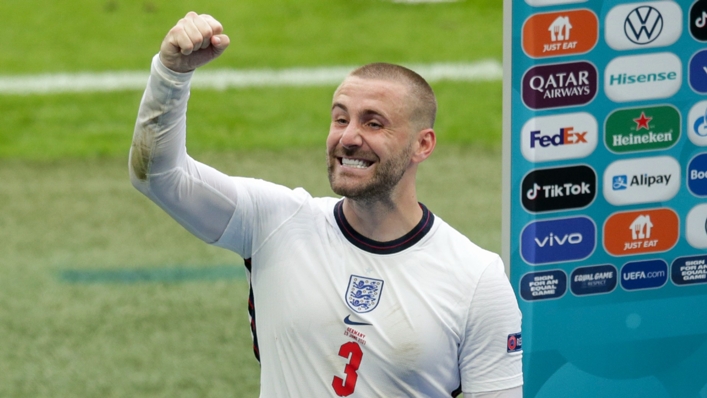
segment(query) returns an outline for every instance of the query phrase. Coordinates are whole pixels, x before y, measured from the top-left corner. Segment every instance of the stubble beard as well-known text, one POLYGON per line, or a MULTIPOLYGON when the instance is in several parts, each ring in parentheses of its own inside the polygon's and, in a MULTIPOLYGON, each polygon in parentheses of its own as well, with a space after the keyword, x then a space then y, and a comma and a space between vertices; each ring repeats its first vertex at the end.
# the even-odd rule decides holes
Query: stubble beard
MULTIPOLYGON (((338 179, 334 174, 334 167, 338 160, 335 154, 329 153, 327 157, 327 161, 328 175, 331 188, 337 194, 365 205, 369 205, 375 203, 381 203, 390 206, 394 206, 392 195, 394 189, 402 179, 409 164, 413 146, 411 142, 408 146, 404 148, 394 157, 383 163, 378 163, 371 180, 353 184, 348 184, 344 181, 339 180, 348 178, 339 176, 338 179)), ((350 157, 355 157, 358 151, 350 149, 342 149, 343 155, 350 157)))

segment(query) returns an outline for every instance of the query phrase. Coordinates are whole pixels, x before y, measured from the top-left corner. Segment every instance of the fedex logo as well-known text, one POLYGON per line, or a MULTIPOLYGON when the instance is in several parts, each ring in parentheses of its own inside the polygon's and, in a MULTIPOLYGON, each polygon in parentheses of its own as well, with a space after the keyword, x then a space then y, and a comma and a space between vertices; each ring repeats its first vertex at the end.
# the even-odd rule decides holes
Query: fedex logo
POLYGON ((591 114, 583 112, 565 114, 531 118, 523 127, 521 133, 521 150, 524 157, 529 161, 538 162, 586 157, 595 150, 598 140, 598 128, 596 120, 591 114))
POLYGON ((541 135, 541 131, 538 130, 531 132, 531 140, 530 144, 531 148, 535 148, 536 144, 542 147, 568 145, 582 143, 588 143, 586 138, 587 132, 582 132, 574 131, 572 127, 562 127, 558 134, 550 136, 546 135, 541 135))
POLYGON ((588 257, 595 250, 596 236, 596 228, 594 222, 586 217, 574 217, 572 218, 546 220, 534 222, 527 225, 521 233, 521 255, 526 262, 533 265, 580 260, 588 257))

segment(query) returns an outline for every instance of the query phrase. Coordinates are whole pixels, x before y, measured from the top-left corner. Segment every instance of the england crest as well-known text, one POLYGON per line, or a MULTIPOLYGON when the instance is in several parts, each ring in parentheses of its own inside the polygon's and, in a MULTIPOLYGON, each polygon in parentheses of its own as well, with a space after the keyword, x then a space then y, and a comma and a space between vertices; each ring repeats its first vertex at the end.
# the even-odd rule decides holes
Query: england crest
POLYGON ((366 313, 375 309, 379 302, 382 292, 384 282, 383 280, 359 276, 355 275, 351 275, 345 296, 348 306, 357 313, 366 313))

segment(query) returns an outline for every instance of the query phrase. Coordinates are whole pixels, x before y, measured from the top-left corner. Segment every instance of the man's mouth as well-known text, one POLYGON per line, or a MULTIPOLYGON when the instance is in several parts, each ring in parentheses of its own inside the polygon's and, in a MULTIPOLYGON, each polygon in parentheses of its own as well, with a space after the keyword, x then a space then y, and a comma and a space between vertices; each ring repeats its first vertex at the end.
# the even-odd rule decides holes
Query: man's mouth
POLYGON ((341 157, 340 160, 341 165, 347 167, 362 169, 368 168, 372 163, 372 162, 361 159, 357 159, 341 157))

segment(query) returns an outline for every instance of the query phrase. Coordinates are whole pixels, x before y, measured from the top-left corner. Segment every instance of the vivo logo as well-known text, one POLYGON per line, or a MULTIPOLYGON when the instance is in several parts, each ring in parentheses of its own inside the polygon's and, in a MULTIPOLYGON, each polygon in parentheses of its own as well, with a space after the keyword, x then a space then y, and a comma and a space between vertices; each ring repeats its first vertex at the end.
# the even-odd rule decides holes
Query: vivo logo
POLYGON ((565 234, 561 237, 558 236, 552 233, 551 233, 540 240, 536 237, 534 240, 539 247, 552 246, 561 246, 566 243, 571 244, 578 244, 582 242, 582 234, 578 233, 565 234))
POLYGON ((545 220, 530 223, 524 228, 521 234, 521 256, 528 263, 534 265, 581 260, 591 255, 595 248, 596 242, 596 228, 594 222, 586 217, 574 217, 572 218, 545 220))

